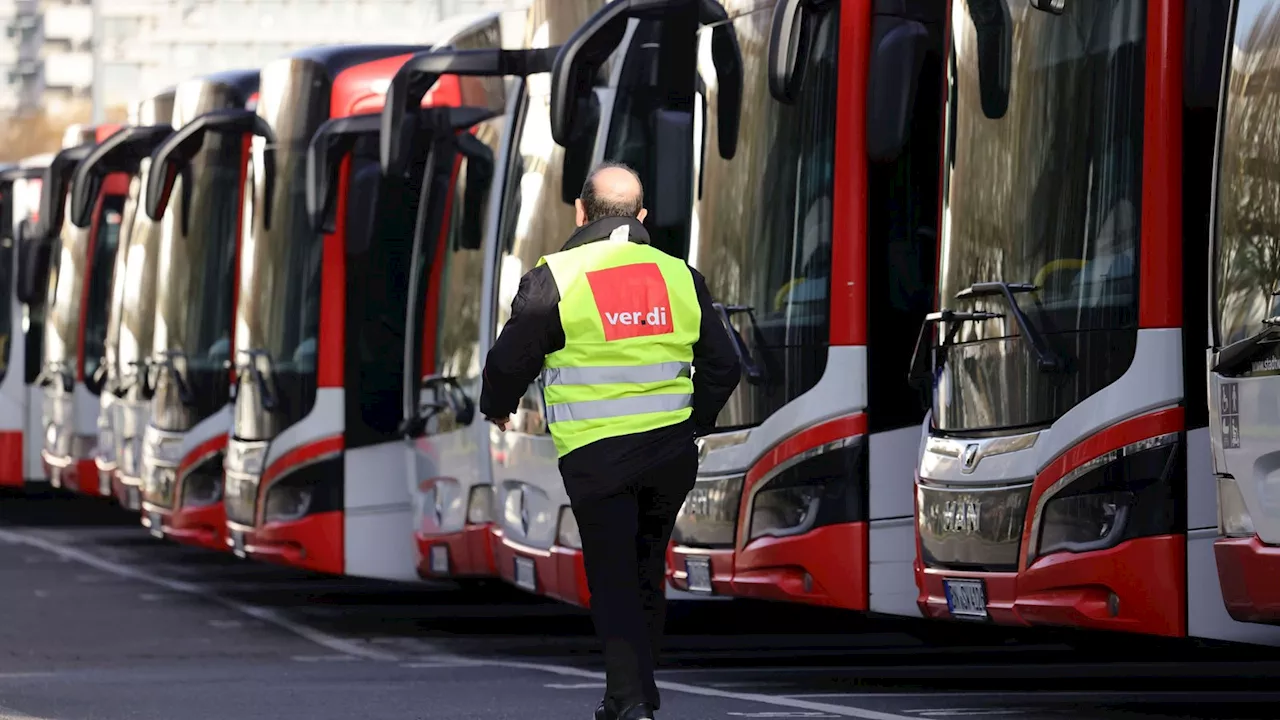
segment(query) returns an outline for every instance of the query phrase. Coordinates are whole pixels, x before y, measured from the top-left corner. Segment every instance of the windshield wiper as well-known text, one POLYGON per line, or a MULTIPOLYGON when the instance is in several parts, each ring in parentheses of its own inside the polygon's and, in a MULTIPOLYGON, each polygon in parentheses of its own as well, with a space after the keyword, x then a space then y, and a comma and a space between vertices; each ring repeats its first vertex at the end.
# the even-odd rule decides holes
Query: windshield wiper
MULTIPOLYGON (((159 354, 158 358, 152 360, 151 364, 159 369, 167 371, 174 380, 177 387, 179 400, 183 405, 194 408, 196 400, 183 374, 177 366, 176 360, 179 358, 186 359, 185 353, 179 350, 166 350, 159 354)), ((154 393, 155 385, 149 389, 154 393)), ((158 385, 158 376, 156 384, 158 385)))
POLYGON ((768 380, 768 374, 764 366, 755 362, 745 341, 731 322, 731 316, 741 313, 745 313, 749 320, 758 346, 764 346, 762 335, 755 318, 753 306, 735 305, 728 305, 718 302, 714 302, 713 307, 719 316, 734 345, 735 353, 743 369, 743 374, 752 385, 764 385, 768 380))
POLYGON ((921 326, 910 362, 908 377, 908 385, 921 390, 933 379, 932 368, 922 372, 918 368, 922 356, 921 351, 925 344, 928 328, 935 323, 949 323, 951 327, 945 338, 937 347, 944 347, 952 343, 961 323, 1003 318, 1003 314, 988 312, 961 312, 946 309, 927 314, 921 326))
POLYGON ((257 365, 257 358, 264 358, 268 367, 267 373, 274 377, 274 365, 269 351, 264 348, 253 348, 245 350, 238 351, 238 355, 244 355, 248 360, 243 363, 237 362, 237 374, 244 369, 249 369, 254 382, 259 391, 261 405, 265 411, 274 411, 277 407, 277 399, 266 376, 257 365))
POLYGON ((42 387, 52 384, 55 376, 59 377, 62 382, 63 391, 69 393, 74 390, 74 377, 67 363, 60 361, 49 361, 35 379, 35 385, 42 387))
MULTIPOLYGON (((1252 358, 1261 346, 1274 343, 1280 342, 1280 316, 1274 316, 1262 320, 1263 328, 1251 336, 1226 346, 1216 353, 1217 360, 1211 370, 1212 373, 1227 375, 1237 374, 1252 358)), ((1273 293, 1274 297, 1280 293, 1273 293)))
POLYGON ((977 282, 956 294, 955 299, 959 300, 1002 295, 1011 311, 1022 336, 1027 340, 1036 356, 1038 366, 1042 371, 1057 372, 1065 369, 1065 363, 1048 345, 1043 336, 1022 310, 1015 297, 1015 293, 1035 292, 1039 287, 1028 283, 1008 283, 1000 281, 977 282))

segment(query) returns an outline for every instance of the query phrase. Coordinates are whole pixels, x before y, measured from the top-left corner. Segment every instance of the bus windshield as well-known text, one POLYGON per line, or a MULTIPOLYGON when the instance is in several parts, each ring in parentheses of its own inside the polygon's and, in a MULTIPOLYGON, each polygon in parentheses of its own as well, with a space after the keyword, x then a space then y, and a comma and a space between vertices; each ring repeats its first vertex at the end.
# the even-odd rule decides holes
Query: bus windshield
MULTIPOLYGON (((185 431, 226 404, 229 390, 225 363, 231 359, 231 337, 235 282, 236 258, 243 152, 243 139, 236 135, 208 134, 204 146, 191 162, 190 222, 184 229, 175 212, 165 214, 159 252, 160 265, 167 269, 158 275, 155 295, 158 320, 154 342, 155 352, 180 352, 177 370, 192 391, 185 404, 177 383, 161 374, 153 404, 153 421, 157 427, 171 431, 185 431)), ((178 180, 172 196, 182 198, 182 178, 178 180)))
POLYGON ((1137 277, 1143 131, 1145 0, 1069 2, 1060 16, 1033 8, 1027 0, 968 0, 953 3, 948 63, 942 231, 940 235, 939 300, 942 308, 999 312, 1004 318, 943 327, 939 334, 957 333, 941 355, 932 422, 942 430, 973 431, 1037 426, 1049 423, 1126 372, 1133 359, 1137 337, 1137 277), (1034 285, 1035 290, 1017 295, 1020 305, 1057 354, 1070 357, 1071 378, 1040 370, 1002 296, 955 300, 957 293, 984 281, 1034 285), (1002 87, 1002 60, 1009 64, 1007 87, 1002 87))
POLYGON ((277 143, 268 147, 263 138, 255 136, 243 200, 243 245, 236 313, 235 348, 268 377, 273 390, 285 396, 275 412, 264 409, 260 389, 254 382, 240 382, 235 410, 235 436, 244 439, 267 439, 305 415, 315 402, 317 375, 317 346, 320 320, 322 237, 311 227, 305 201, 307 147, 313 133, 328 117, 328 96, 330 83, 323 67, 310 61, 290 59, 273 63, 263 69, 257 111, 275 131, 277 143), (273 165, 274 177, 266 175, 273 165), (270 153, 273 163, 265 162, 270 153))
MULTIPOLYGON (((832 176, 834 157, 839 9, 822 14, 812 35, 805 86, 793 106, 777 102, 767 89, 768 42, 743 42, 743 108, 738 151, 732 160, 724 160, 714 149, 718 125, 715 68, 711 60, 711 30, 702 30, 698 69, 706 88, 701 124, 695 125, 695 136, 704 147, 694 155, 701 158, 689 251, 689 262, 705 276, 713 297, 722 304, 751 307, 752 314, 738 313, 731 319, 757 362, 767 370, 762 384, 741 383, 718 419, 717 426, 726 429, 755 426, 815 385, 826 369, 830 321, 830 266, 832 235, 832 176)), ((740 38, 769 38, 773 7, 762 6, 732 20, 740 38)))
MULTIPOLYGON (((155 290, 159 224, 153 221, 143 212, 131 187, 130 196, 124 214, 131 224, 124 235, 125 244, 117 254, 124 256, 124 273, 121 277, 124 287, 120 293, 121 301, 116 352, 119 376, 125 381, 141 372, 140 362, 150 354, 155 318, 155 290)), ((145 175, 140 175, 132 184, 137 187, 144 187, 145 175)))
POLYGON ((85 373, 92 375, 105 349, 107 292, 120 228, 123 198, 109 196, 102 204, 99 216, 90 228, 79 228, 69 221, 64 223, 53 250, 50 274, 51 291, 46 332, 44 338, 44 361, 46 367, 57 366, 74 375, 74 366, 81 348, 81 312, 86 291, 99 307, 86 307, 85 324, 85 373), (95 227, 97 232, 94 257, 89 256, 90 236, 95 227), (84 270, 90 262, 90 288, 85 288, 84 270))
MULTIPOLYGON (((1217 251, 1215 261, 1216 345, 1225 346, 1262 334, 1267 328, 1266 321, 1280 313, 1280 187, 1280 85, 1270 82, 1280 74, 1280 2, 1269 0, 1243 0, 1239 3, 1228 78, 1221 143, 1217 206, 1217 251)), ((1273 362, 1267 361, 1257 366, 1258 371, 1273 375, 1273 362)))

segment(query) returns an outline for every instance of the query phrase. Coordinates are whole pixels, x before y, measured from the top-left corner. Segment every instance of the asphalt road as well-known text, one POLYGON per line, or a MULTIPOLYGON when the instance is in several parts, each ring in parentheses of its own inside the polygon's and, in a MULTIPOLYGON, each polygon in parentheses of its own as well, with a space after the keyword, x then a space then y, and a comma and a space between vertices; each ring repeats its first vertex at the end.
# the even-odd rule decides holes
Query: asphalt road
MULTIPOLYGON (((589 619, 583 612, 500 586, 410 586, 317 576, 154 540, 130 517, 100 502, 62 497, 24 498, 0 496, 0 720, 190 720, 327 719, 554 720, 590 717, 604 685, 589 619)), ((940 718, 1167 720, 1172 718, 1271 719, 1280 715, 1280 656, 1269 650, 1195 647, 1123 637, 1008 632, 980 626, 902 622, 784 605, 730 601, 673 604, 667 657, 660 674, 664 705, 658 717, 687 720, 743 718, 862 718, 866 720, 921 720, 940 718)))

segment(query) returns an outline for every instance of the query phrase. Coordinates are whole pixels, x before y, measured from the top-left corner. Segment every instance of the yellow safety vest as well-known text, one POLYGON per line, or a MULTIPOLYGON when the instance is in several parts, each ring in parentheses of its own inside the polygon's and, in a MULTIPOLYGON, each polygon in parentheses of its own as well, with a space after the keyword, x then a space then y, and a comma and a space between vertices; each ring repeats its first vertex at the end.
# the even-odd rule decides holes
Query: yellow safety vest
POLYGON ((560 457, 598 440, 648 431, 682 422, 691 416, 693 346, 699 337, 701 312, 688 265, 648 245, 629 242, 622 227, 609 238, 543 257, 538 263, 548 265, 560 293, 559 312, 565 336, 564 348, 545 357, 542 379, 548 424, 560 457))

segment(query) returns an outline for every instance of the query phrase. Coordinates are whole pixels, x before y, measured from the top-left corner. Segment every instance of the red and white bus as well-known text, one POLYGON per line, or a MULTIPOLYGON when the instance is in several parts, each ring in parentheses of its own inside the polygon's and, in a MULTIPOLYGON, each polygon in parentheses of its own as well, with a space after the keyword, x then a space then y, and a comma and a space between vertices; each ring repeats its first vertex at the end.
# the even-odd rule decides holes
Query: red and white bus
POLYGON ((951 3, 937 311, 924 329, 936 329, 936 343, 924 331, 915 373, 935 388, 916 480, 919 604, 927 616, 1119 630, 1167 636, 1235 637, 1249 632, 1224 612, 1212 555, 1218 517, 1210 458, 1204 360, 1206 273, 1196 260, 1207 255, 1214 138, 1226 16, 1222 4, 1205 0, 1119 0, 1103 3, 1008 0, 974 0, 951 3))
MULTIPOLYGON (((347 134, 326 125, 327 139, 352 142, 333 179, 332 225, 319 232, 307 207, 308 157, 313 138, 329 120, 381 111, 388 82, 401 65, 425 46, 340 46, 308 49, 263 67, 257 113, 271 129, 272 140, 255 137, 244 199, 244 235, 234 333, 236 384, 232 431, 224 464, 228 543, 236 553, 325 572, 392 579, 416 579, 400 424, 407 275, 421 176, 382 178, 376 132, 347 134)), ((496 45, 498 30, 495 15, 442 34, 442 42, 496 45)))
POLYGON ((424 577, 484 578, 497 576, 491 527, 493 508, 488 424, 476 412, 481 366, 493 333, 490 327, 492 294, 484 292, 486 282, 492 287, 492 268, 498 240, 503 192, 510 164, 504 150, 511 147, 513 123, 526 76, 549 72, 557 47, 534 50, 474 50, 443 48, 419 54, 405 64, 393 79, 382 114, 383 172, 398 173, 411 149, 407 141, 432 145, 432 192, 429 209, 421 213, 415 228, 405 332, 407 369, 403 396, 409 484, 413 499, 413 526, 418 573, 424 577), (458 89, 456 106, 418 113, 422 101, 422 92, 437 94, 453 85, 458 89), (503 77, 515 77, 515 93, 507 100, 503 77))
MULTIPOLYGON (((1209 285, 1210 307, 1210 426, 1219 513, 1217 532, 1202 534, 1212 538, 1222 597, 1229 617, 1241 622, 1280 625, 1280 495, 1276 494, 1275 464, 1280 445, 1280 369, 1275 346, 1280 287, 1280 237, 1272 229, 1280 218, 1280 132, 1280 89, 1270 83, 1280 69, 1280 3, 1273 0, 1237 0, 1232 6, 1218 144, 1209 285)), ((1268 627, 1269 637, 1280 642, 1280 628, 1268 627)), ((1251 635, 1264 631, 1258 625, 1250 625, 1251 635)))
POLYGON ((43 442, 42 421, 42 391, 35 383, 39 372, 44 310, 42 300, 33 296, 31 283, 23 283, 23 261, 30 255, 31 229, 38 219, 40 190, 43 174, 53 156, 46 154, 28 158, 0 173, 0 280, 9 284, 0 289, 0 301, 6 305, 0 312, 3 370, 0 376, 0 486, 18 488, 46 480, 39 454, 43 442))
POLYGON ((93 456, 100 490, 108 490, 126 509, 140 509, 138 456, 132 438, 141 434, 137 417, 142 395, 143 360, 149 352, 155 269, 154 247, 159 237, 159 229, 141 211, 149 154, 172 132, 173 90, 167 90, 138 104, 132 111, 129 125, 104 140, 77 166, 71 184, 67 219, 78 229, 92 225, 94 204, 105 179, 119 172, 129 177, 118 241, 113 253, 105 339, 102 357, 93 375, 85 380, 88 388, 99 395, 100 402, 97 420, 97 441, 93 456))
POLYGON ((241 208, 250 135, 266 132, 264 122, 252 111, 259 84, 258 70, 236 70, 190 79, 177 86, 173 121, 176 131, 153 155, 154 170, 148 177, 145 211, 162 230, 155 257, 169 269, 157 277, 152 313, 155 332, 148 361, 146 425, 139 440, 143 502, 142 524, 156 536, 225 551, 225 516, 222 503, 223 473, 222 464, 231 423, 231 334, 242 226, 241 208))
MULTIPOLYGON (((532 74, 518 84, 514 101, 498 225, 499 233, 483 295, 494 303, 484 317, 489 324, 485 349, 505 324, 520 278, 544 255, 559 250, 574 225, 573 203, 591 166, 607 159, 627 163, 638 170, 648 191, 646 224, 655 246, 681 257, 689 234, 689 199, 692 188, 696 36, 701 24, 725 20, 723 8, 716 2, 561 2, 550 0, 531 6, 524 47, 537 50, 560 46, 553 73, 532 74)), ((557 455, 547 427, 540 384, 535 381, 522 401, 508 433, 490 429, 497 568, 503 578, 523 589, 584 606, 590 602, 577 527, 558 468, 557 455)), ((729 43, 716 45, 717 66, 736 73, 737 47, 731 33, 719 32, 729 43)))
MULTIPOLYGON (((923 409, 902 372, 913 350, 915 329, 931 308, 934 272, 940 78, 945 2, 809 4, 782 0, 770 8, 747 2, 725 2, 738 37, 767 37, 769 42, 744 46, 743 118, 738 153, 730 160, 707 157, 701 167, 689 261, 705 275, 745 367, 743 381, 717 421, 716 431, 700 439, 699 478, 676 522, 667 566, 677 589, 917 616, 913 579, 911 488, 904 481, 915 462, 923 409)), ((699 73, 711 98, 721 91, 705 61, 699 73)), ((703 127, 717 127, 722 120, 711 112, 703 127)))
POLYGON ((111 484, 101 485, 93 456, 97 441, 97 421, 100 402, 93 378, 104 354, 111 279, 129 176, 123 172, 106 175, 92 199, 89 226, 82 228, 64 220, 71 202, 68 193, 76 167, 102 142, 121 128, 117 125, 102 125, 95 128, 69 128, 66 140, 84 140, 55 154, 42 181, 40 218, 33 233, 40 246, 25 271, 48 279, 40 384, 43 388, 44 444, 40 454, 53 485, 93 495, 110 496, 111 484))

